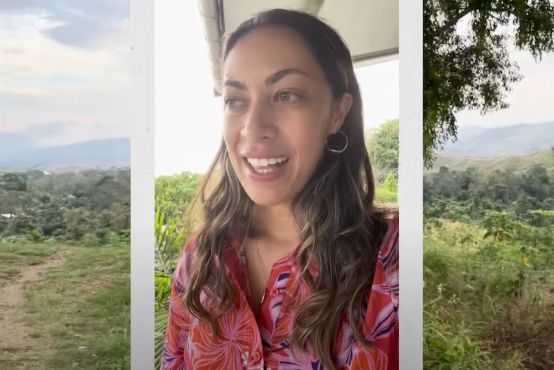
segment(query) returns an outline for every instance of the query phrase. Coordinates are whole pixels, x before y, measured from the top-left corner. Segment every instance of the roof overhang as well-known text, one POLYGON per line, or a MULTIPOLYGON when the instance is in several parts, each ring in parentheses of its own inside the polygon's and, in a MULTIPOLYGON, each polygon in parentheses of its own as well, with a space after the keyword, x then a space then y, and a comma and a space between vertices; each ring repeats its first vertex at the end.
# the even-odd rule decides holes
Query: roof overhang
POLYGON ((398 0, 278 0, 269 2, 248 0, 198 0, 199 7, 204 29, 204 37, 208 44, 214 82, 214 91, 217 96, 220 92, 219 83, 221 77, 220 62, 221 58, 222 42, 227 35, 237 28, 240 23, 259 12, 272 8, 279 8, 301 10, 317 16, 336 29, 345 41, 351 52, 355 66, 379 63, 397 58, 399 41, 398 40, 399 26, 398 0))

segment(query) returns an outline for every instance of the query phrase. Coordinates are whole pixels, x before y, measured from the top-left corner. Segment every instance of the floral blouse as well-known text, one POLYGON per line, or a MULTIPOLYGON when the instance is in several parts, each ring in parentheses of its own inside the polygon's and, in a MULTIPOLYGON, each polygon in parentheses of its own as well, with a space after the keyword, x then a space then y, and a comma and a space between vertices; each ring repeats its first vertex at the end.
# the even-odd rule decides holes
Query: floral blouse
MULTIPOLYGON (((308 292, 301 282, 295 260, 295 250, 276 262, 271 271, 263 302, 258 313, 253 312, 248 299, 248 275, 245 255, 241 240, 232 241, 225 256, 225 264, 230 281, 238 292, 238 301, 234 310, 218 319, 219 335, 214 341, 209 324, 190 315, 180 304, 180 298, 188 283, 187 266, 192 246, 190 242, 178 262, 173 279, 167 328, 165 334, 161 370, 175 369, 297 369, 322 370, 323 366, 309 347, 307 353, 288 344, 295 312, 291 306, 293 298, 306 299, 308 292)), ((356 341, 344 315, 338 330, 334 358, 337 369, 398 369, 398 220, 394 219, 390 223, 379 252, 371 293, 364 303, 364 325, 360 325, 360 332, 372 345, 368 348, 356 341)))

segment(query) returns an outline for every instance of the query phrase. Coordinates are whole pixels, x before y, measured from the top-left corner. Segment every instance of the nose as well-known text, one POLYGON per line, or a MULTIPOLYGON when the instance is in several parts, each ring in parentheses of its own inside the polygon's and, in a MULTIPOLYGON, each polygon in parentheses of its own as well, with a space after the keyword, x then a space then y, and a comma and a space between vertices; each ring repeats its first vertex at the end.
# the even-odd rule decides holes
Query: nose
POLYGON ((256 99, 249 104, 247 112, 244 116, 244 119, 241 131, 241 135, 243 138, 255 141, 273 139, 276 135, 276 126, 274 122, 274 117, 271 105, 262 99, 256 99))

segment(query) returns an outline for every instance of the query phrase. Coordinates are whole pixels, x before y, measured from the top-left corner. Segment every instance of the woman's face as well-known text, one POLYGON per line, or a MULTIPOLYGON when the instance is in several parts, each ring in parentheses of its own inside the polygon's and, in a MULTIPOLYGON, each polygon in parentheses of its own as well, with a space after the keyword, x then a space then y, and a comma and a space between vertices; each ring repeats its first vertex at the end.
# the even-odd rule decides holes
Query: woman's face
POLYGON ((351 103, 351 97, 348 93, 338 101, 334 101, 330 88, 318 63, 305 42, 294 31, 281 27, 264 27, 251 32, 240 38, 228 54, 223 66, 224 140, 233 167, 245 191, 255 204, 260 206, 289 205, 311 177, 323 153, 327 135, 336 132, 340 127, 351 103))

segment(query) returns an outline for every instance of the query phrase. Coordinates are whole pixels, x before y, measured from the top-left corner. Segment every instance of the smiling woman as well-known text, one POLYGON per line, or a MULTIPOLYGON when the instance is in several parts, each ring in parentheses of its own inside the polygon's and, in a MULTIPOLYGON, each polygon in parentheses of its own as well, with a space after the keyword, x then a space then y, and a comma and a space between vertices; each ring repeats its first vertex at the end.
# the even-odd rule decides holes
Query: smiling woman
POLYGON ((224 124, 222 145, 199 193, 204 210, 204 222, 194 237, 188 241, 175 271, 161 369, 189 368, 268 369, 286 368, 319 369, 398 369, 398 218, 374 207, 374 184, 368 155, 364 143, 361 98, 349 51, 335 31, 317 18, 296 11, 272 10, 260 14, 245 22, 228 38, 223 54, 223 80, 224 124))

